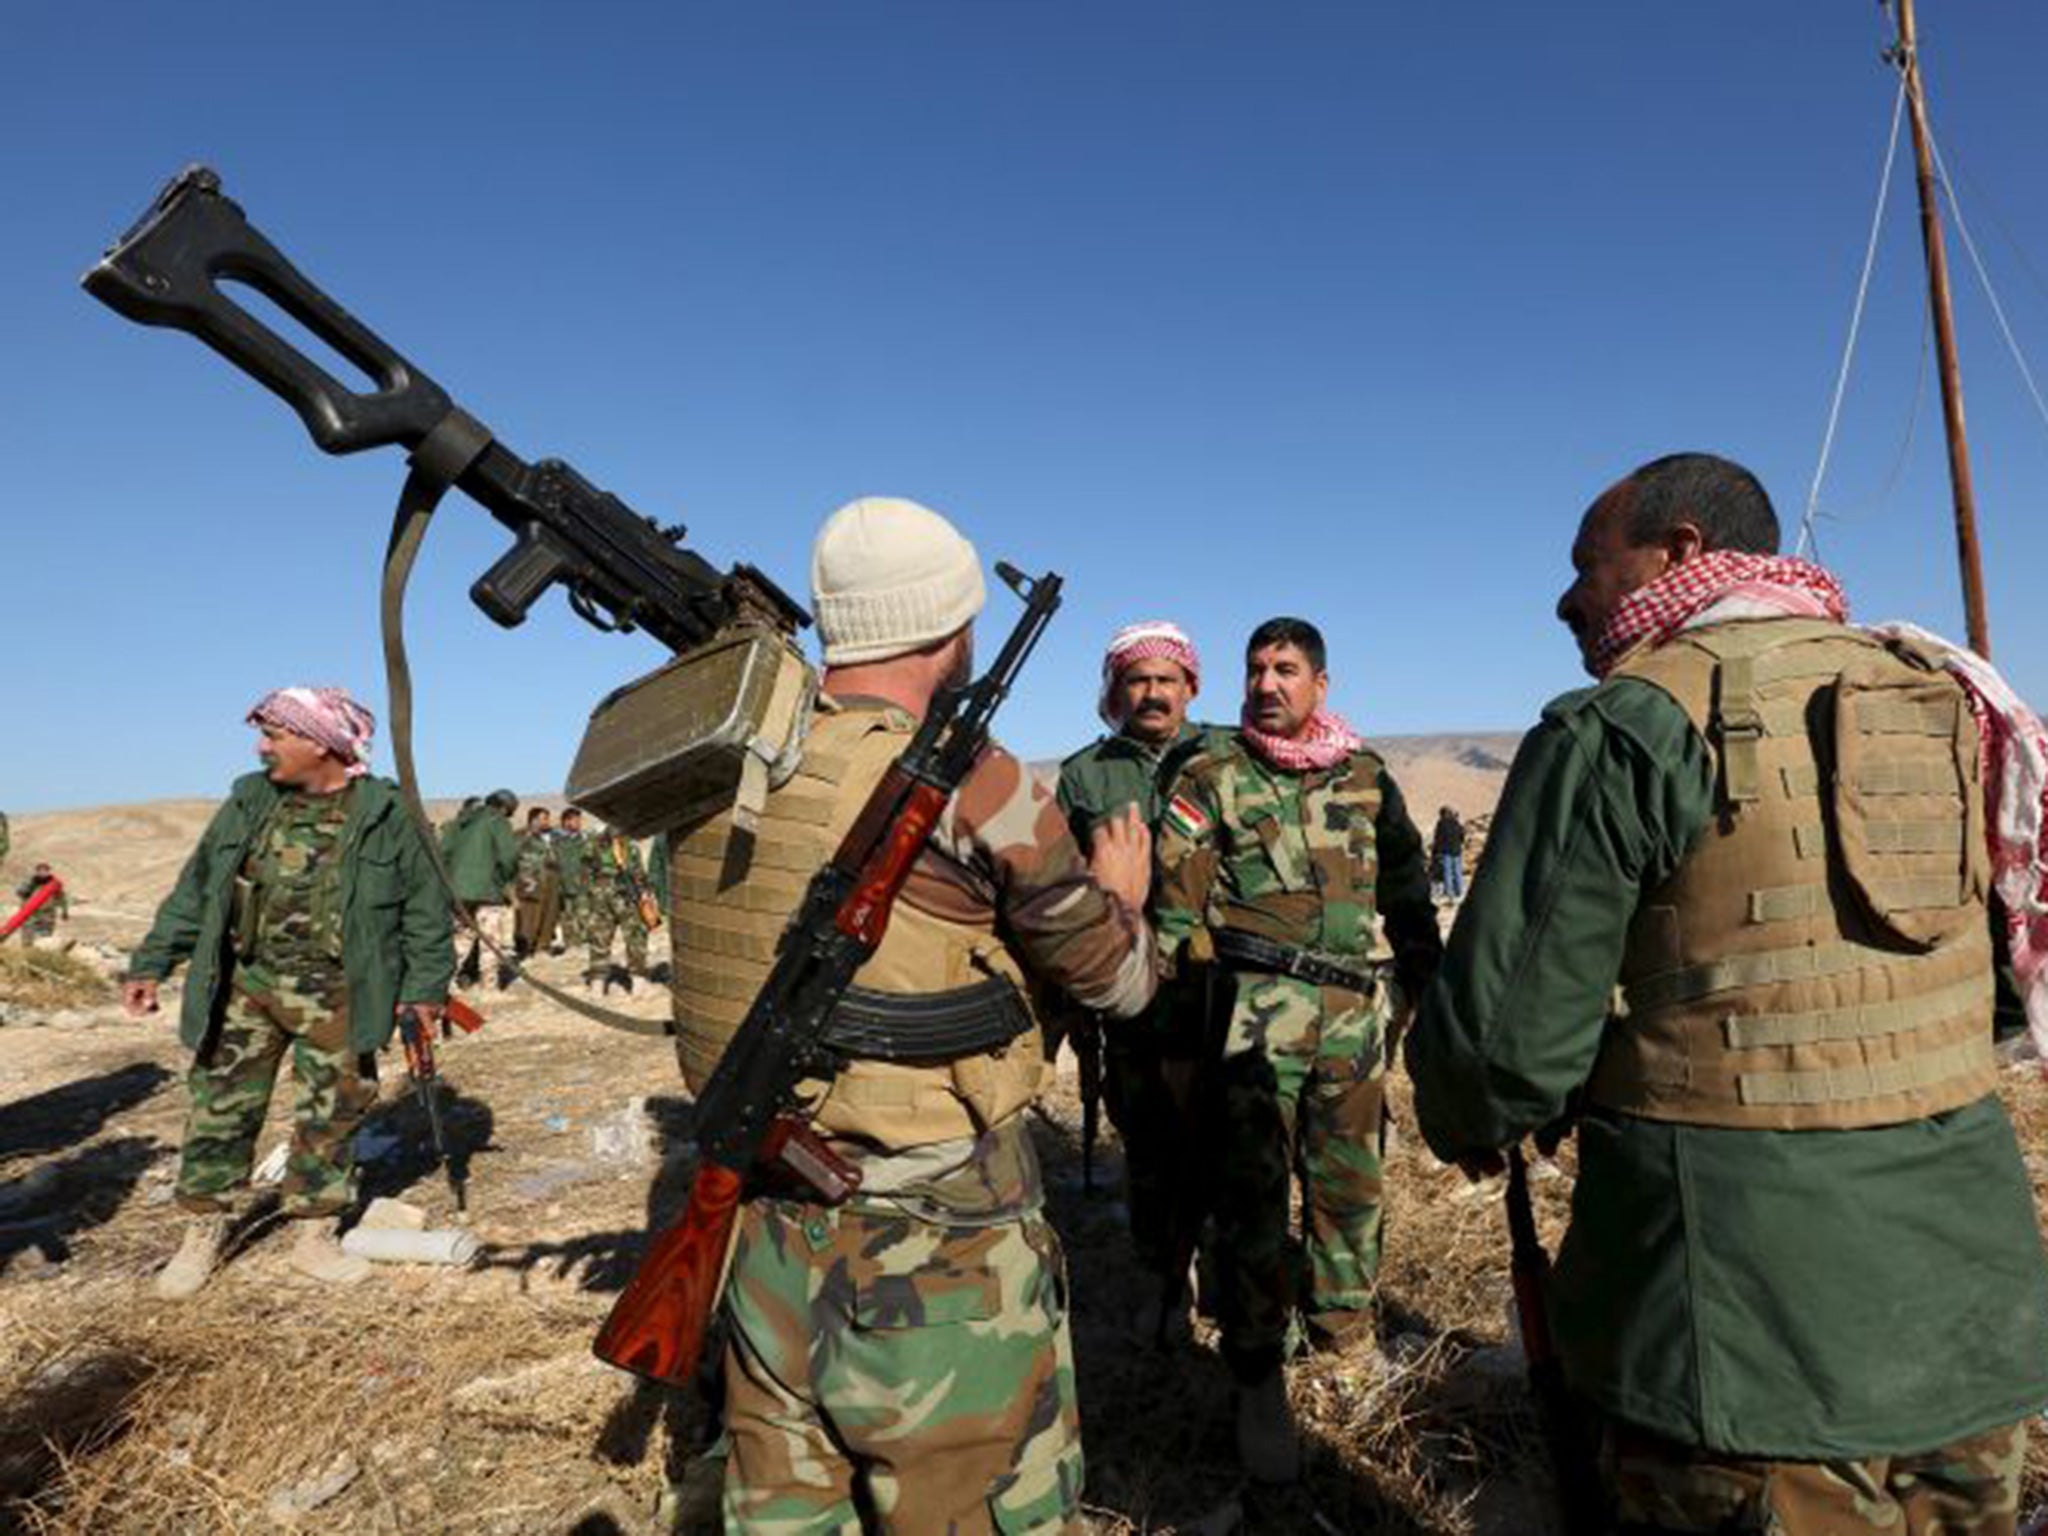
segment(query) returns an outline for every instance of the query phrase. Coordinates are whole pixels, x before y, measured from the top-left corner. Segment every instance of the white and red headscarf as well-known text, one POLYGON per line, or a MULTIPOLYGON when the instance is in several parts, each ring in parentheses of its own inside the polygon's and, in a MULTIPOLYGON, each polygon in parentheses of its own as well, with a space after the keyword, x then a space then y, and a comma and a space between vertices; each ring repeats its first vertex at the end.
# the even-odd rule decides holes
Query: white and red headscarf
MULTIPOLYGON (((2013 969, 2037 1051, 2048 1064, 2048 728, 1987 660, 1909 623, 1873 625, 1871 634, 1909 639, 1933 651, 1964 688, 1980 726, 1980 766, 1986 798, 1986 830, 1995 887, 2001 897, 2013 969)), ((1712 551, 1685 562, 1621 600, 1594 645, 1593 671, 1603 678, 1630 650, 1663 643, 1689 627, 1747 618, 1794 616, 1846 621, 1848 604, 1837 579, 1818 565, 1787 557, 1712 551)))
POLYGON ((248 724, 287 731, 312 741, 345 763, 348 778, 356 778, 368 773, 376 717, 341 688, 332 687, 292 686, 271 691, 258 701, 245 716, 248 724))
POLYGON ((1124 626, 1113 634, 1104 653, 1097 713, 1112 730, 1121 730, 1124 721, 1115 690, 1122 671, 1141 660, 1165 659, 1177 663, 1186 671, 1192 691, 1199 688, 1200 665, 1196 648, 1186 633, 1168 620, 1148 620, 1124 626))
POLYGON ((1298 737, 1282 737, 1266 733, 1254 725, 1249 704, 1240 718, 1240 732, 1258 755, 1277 768, 1297 773, 1332 768, 1363 748, 1363 740, 1342 717, 1326 708, 1312 714, 1298 737))

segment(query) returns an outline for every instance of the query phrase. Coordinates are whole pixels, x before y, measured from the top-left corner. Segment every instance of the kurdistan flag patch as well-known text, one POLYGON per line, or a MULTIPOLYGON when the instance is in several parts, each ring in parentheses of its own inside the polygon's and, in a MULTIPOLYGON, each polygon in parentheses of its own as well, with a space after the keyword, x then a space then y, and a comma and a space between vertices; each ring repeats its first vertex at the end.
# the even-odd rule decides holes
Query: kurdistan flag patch
POLYGON ((1171 800, 1164 816, 1166 823, 1183 836, 1193 839, 1206 835, 1210 829, 1210 819, 1198 805, 1183 795, 1175 795, 1171 800))

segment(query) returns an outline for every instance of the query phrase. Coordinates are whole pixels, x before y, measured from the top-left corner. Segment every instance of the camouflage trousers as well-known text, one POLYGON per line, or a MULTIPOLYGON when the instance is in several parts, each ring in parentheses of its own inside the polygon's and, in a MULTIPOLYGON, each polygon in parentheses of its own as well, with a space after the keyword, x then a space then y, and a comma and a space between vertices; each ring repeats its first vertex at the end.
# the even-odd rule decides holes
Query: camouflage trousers
POLYGON ((1353 993, 1281 978, 1241 975, 1232 1029, 1248 1015, 1258 1021, 1264 1045, 1227 1056, 1216 1069, 1213 1185, 1222 1352, 1239 1381, 1256 1382, 1279 1365, 1297 1308, 1315 1335, 1339 1340, 1371 1327, 1382 1237, 1382 1113, 1385 1063, 1383 1014, 1353 993), (1290 1198, 1296 1177, 1302 1183, 1303 1241, 1290 1235, 1290 1198))
POLYGON ((564 943, 571 947, 584 945, 589 924, 587 890, 565 890, 561 892, 559 913, 561 934, 564 943))
POLYGON ((1667 1441, 1621 1424, 1609 1426, 1603 1448, 1603 1471, 1617 1502, 1621 1536, 1661 1536, 1665 1533, 1735 1533, 1756 1536, 2015 1536, 2027 1429, 2023 1423, 1997 1428, 1928 1452, 1898 1456, 1813 1462, 1764 1460, 1724 1456, 1667 1441))
POLYGON ((292 1138, 282 1194, 286 1212, 296 1216, 328 1215, 348 1207, 354 1195, 353 1133, 375 1099, 374 1085, 363 1080, 349 1045, 349 1017, 345 987, 304 987, 264 966, 240 965, 232 978, 229 1002, 210 1048, 195 1061, 187 1076, 190 1104, 177 1183, 179 1205, 196 1213, 228 1208, 233 1193, 247 1183, 276 1076, 287 1048, 291 1051, 296 1093, 292 1138))
POLYGON ((584 915, 590 972, 598 972, 610 966, 614 936, 623 933, 628 968, 639 974, 647 970, 649 931, 640 916, 637 904, 633 898, 602 888, 593 890, 588 899, 584 915))
POLYGON ((1083 1464, 1061 1253, 1054 1231, 1037 1212, 984 1225, 939 1226, 883 1206, 756 1201, 744 1206, 729 1284, 725 1419, 730 1448, 724 1496, 726 1529, 777 1536, 873 1529, 910 1535, 1054 1530, 1077 1528, 1083 1464))

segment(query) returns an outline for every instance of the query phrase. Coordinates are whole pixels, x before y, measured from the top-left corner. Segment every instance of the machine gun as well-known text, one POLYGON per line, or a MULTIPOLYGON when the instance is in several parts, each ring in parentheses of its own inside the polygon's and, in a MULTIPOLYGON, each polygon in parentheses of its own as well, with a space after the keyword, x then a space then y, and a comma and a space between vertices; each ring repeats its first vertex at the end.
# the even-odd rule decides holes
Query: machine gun
POLYGON ((171 180, 148 210, 81 279, 88 292, 134 322, 186 330, 295 409, 318 447, 335 455, 392 445, 447 466, 456 485, 513 532, 514 544, 471 588, 472 601, 500 626, 515 627, 550 586, 562 585, 573 610, 598 629, 643 630, 678 652, 700 644, 740 615, 754 615, 789 633, 810 622, 804 610, 758 570, 742 563, 723 574, 682 544, 686 529, 643 516, 557 458, 526 463, 456 405, 446 391, 307 278, 251 224, 209 168, 193 166, 171 180), (222 283, 243 285, 266 298, 377 383, 371 392, 352 391, 223 291, 222 283))
POLYGON ((723 1286, 739 1208, 749 1177, 769 1168, 803 1182, 817 1197, 835 1203, 854 1193, 861 1177, 813 1132, 795 1090, 806 1080, 831 1079, 840 1066, 825 1038, 835 1006, 883 939, 895 902, 942 812, 987 745, 992 718, 1061 600, 1058 574, 1030 578, 1000 561, 996 572, 1025 602, 1025 612, 987 673, 968 687, 940 693, 904 752, 881 779, 829 862, 815 873, 780 942, 776 962, 699 1098, 694 1132, 699 1158, 684 1215, 654 1241, 594 1342, 595 1353, 609 1363, 673 1385, 691 1380, 723 1286))

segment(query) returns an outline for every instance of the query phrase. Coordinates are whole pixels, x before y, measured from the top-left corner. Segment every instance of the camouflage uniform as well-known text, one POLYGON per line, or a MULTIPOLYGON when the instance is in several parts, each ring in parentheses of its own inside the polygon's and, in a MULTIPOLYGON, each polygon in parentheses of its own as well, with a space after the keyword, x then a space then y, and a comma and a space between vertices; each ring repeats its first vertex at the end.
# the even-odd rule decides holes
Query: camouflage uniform
POLYGON ((515 906, 515 944, 522 955, 546 949, 553 941, 560 914, 560 889, 554 850, 555 834, 547 830, 530 830, 519 834, 518 855, 514 884, 515 906))
POLYGON ((352 1133, 374 1100, 374 1087, 362 1080, 351 1044, 347 984, 342 962, 340 846, 350 795, 284 795, 242 865, 233 938, 237 961, 217 1033, 187 1075, 191 1101, 177 1185, 180 1204, 193 1212, 222 1208, 247 1179, 279 1064, 290 1047, 297 1092, 284 1199, 288 1213, 304 1217, 345 1209, 353 1195, 352 1133))
POLYGON ((1883 1531, 1902 1536, 2011 1536, 2018 1530, 2021 1474, 2026 1452, 2025 1424, 2004 1425, 1925 1453, 1823 1461, 1771 1460, 1710 1453, 1616 1423, 1609 1428, 1602 1449, 1603 1472, 1616 1500, 1622 1536, 1659 1536, 1663 1533, 1731 1533, 1735 1536, 1835 1536, 1839 1532, 1883 1531))
MULTIPOLYGON (((1388 997, 1241 968, 1217 975, 1229 1011, 1214 1091, 1217 1133, 1211 1150, 1224 1354, 1241 1382, 1259 1382, 1279 1364, 1298 1296, 1314 1331, 1335 1339, 1370 1329, 1381 1245, 1381 1139, 1388 997), (1306 1269, 1287 1229, 1291 1179, 1298 1169, 1303 1180, 1306 1269)), ((1433 971, 1441 949, 1420 841, 1397 787, 1376 754, 1362 748, 1334 768, 1298 773, 1271 767, 1237 734, 1223 748, 1196 758, 1183 772, 1161 824, 1155 906, 1161 948, 1171 967, 1210 959, 1217 931, 1246 932, 1356 970, 1370 970, 1378 914, 1385 914, 1399 981, 1413 996, 1433 971)))
MULTIPOLYGON (((1190 1115, 1180 1096, 1188 1091, 1201 1049, 1200 1018, 1176 1019, 1191 1006, 1200 1010, 1200 992, 1182 987, 1162 994, 1145 1014, 1102 1032, 1104 1102, 1123 1146, 1126 1211, 1137 1256, 1144 1268, 1162 1275, 1184 1259, 1189 1226, 1200 1217, 1192 1208, 1201 1181, 1194 1176, 1195 1152, 1189 1145, 1190 1115)), ((1085 850, 1095 828, 1134 804, 1155 835, 1167 794, 1183 763, 1200 751, 1221 745, 1228 735, 1219 728, 1185 723, 1174 741, 1155 746, 1121 734, 1105 736, 1062 761, 1057 796, 1078 844, 1085 850)), ((1078 1050, 1088 1048, 1078 1029, 1070 1025, 1078 1050)))
POLYGON ((638 845, 628 838, 614 834, 591 839, 588 867, 588 890, 585 913, 589 973, 597 974, 609 969, 614 936, 622 931, 629 970, 644 974, 648 965, 648 929, 639 909, 639 894, 645 883, 645 866, 638 845))
MULTIPOLYGON (((854 1058, 830 1085, 810 1085, 815 1129, 862 1171, 859 1192, 837 1207, 812 1199, 754 1199, 743 1206, 728 1291, 726 1521, 729 1529, 786 1533, 881 1528, 900 1532, 1068 1529, 1079 1519, 1083 1468, 1060 1244, 1042 1215, 1039 1170, 1023 1114, 1044 1078, 1037 1033, 1027 1025, 1003 1046, 932 1065, 854 1058)), ((991 749, 954 797, 909 879, 886 942, 857 984, 914 996, 959 982, 913 980, 932 935, 975 976, 1013 980, 1023 965, 1093 1008, 1127 1018, 1150 1002, 1154 980, 1144 922, 1096 887, 1049 790, 1016 759, 991 749)), ((874 775, 849 773, 830 790, 803 776, 770 796, 760 846, 770 847, 803 812, 778 823, 779 798, 851 812, 915 725, 901 710, 825 699, 805 761, 858 758, 874 775)), ((701 1071, 686 994, 718 981, 722 833, 680 835, 675 867, 677 912, 702 911, 679 922, 678 1037, 687 1074, 701 1071)))
POLYGON ((572 947, 584 945, 589 925, 588 907, 590 884, 588 868, 592 853, 592 839, 581 831, 557 831, 553 849, 560 895, 560 925, 564 943, 572 947))
MULTIPOLYGON (((19 931, 24 948, 32 946, 36 940, 54 938, 60 916, 69 919, 68 892, 60 886, 59 893, 25 921, 19 931)), ((33 875, 17 887, 17 896, 24 902, 30 899, 47 883, 56 877, 47 875, 39 876, 33 875)))

